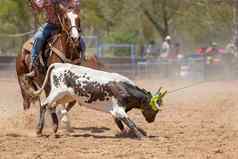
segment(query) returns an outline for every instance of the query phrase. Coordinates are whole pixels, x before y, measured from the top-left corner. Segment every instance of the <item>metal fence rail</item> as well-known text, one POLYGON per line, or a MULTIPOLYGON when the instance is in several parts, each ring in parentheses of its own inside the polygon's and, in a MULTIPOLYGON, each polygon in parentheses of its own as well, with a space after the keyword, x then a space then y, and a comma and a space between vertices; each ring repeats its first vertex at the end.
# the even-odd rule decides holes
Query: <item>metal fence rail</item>
MULTIPOLYGON (((158 79, 171 79, 194 80, 203 80, 212 79, 216 80, 231 79, 238 79, 238 63, 231 62, 229 63, 222 62, 218 64, 207 64, 203 58, 189 58, 181 60, 166 60, 142 61, 137 59, 137 63, 131 63, 130 58, 124 58, 120 59, 116 58, 100 58, 105 64, 110 71, 115 72, 122 74, 131 78, 145 78, 149 79, 155 77, 158 79)), ((15 57, 13 56, 9 57, 5 56, 0 58, 0 74, 6 74, 2 72, 11 72, 15 75, 15 57)))

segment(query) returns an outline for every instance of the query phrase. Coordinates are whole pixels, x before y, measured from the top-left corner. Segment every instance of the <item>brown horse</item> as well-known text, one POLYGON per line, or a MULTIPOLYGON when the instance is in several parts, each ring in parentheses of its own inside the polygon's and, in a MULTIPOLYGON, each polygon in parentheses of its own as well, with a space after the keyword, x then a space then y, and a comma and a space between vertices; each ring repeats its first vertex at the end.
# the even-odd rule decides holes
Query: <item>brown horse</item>
MULTIPOLYGON (((23 46, 21 54, 18 55, 16 59, 16 69, 18 80, 20 86, 21 92, 23 99, 23 106, 24 110, 29 109, 32 103, 36 101, 40 101, 40 99, 35 97, 31 94, 32 90, 37 90, 38 87, 42 85, 45 75, 47 69, 50 64, 57 63, 66 62, 76 64, 81 64, 85 66, 96 68, 98 69, 103 68, 104 65, 98 60, 96 56, 86 57, 82 56, 78 51, 80 46, 78 41, 81 39, 75 39, 75 32, 80 35, 79 30, 80 32, 80 21, 79 12, 73 9, 66 9, 61 6, 60 10, 63 16, 58 16, 61 24, 61 30, 58 34, 53 36, 49 41, 45 47, 49 50, 48 52, 44 51, 40 57, 43 57, 44 53, 48 53, 49 54, 46 62, 40 58, 38 58, 38 70, 36 71, 36 75, 32 80, 25 75, 30 71, 29 69, 32 44, 32 40, 28 40, 23 46), (70 23, 73 19, 74 23, 70 23), (70 25, 72 24, 77 24, 74 26, 70 25), (70 17, 70 15, 74 15, 70 17)), ((51 116, 53 121, 54 131, 57 131, 58 127, 58 120, 55 111, 51 111, 51 116)), ((39 121, 37 130, 37 134, 41 134, 42 126, 39 121)), ((50 90, 50 86, 48 86, 44 89, 47 96, 50 90)), ((69 103, 68 110, 74 105, 74 102, 69 103)))

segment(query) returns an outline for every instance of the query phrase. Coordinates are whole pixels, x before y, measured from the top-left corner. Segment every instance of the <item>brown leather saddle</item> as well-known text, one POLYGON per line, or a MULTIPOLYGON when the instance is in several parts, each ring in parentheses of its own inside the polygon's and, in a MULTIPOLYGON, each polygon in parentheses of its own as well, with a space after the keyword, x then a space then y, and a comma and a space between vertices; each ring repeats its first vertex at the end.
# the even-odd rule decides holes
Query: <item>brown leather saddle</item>
MULTIPOLYGON (((56 40, 58 36, 57 35, 53 35, 52 37, 47 40, 39 54, 38 58, 37 59, 37 66, 44 69, 44 71, 48 68, 48 64, 47 61, 50 55, 51 47, 50 49, 50 44, 51 44, 56 40)), ((31 38, 25 42, 23 46, 23 49, 28 51, 27 52, 30 54, 27 59, 25 59, 27 63, 30 63, 31 59, 30 57, 31 57, 31 53, 34 41, 34 40, 35 39, 31 38)))

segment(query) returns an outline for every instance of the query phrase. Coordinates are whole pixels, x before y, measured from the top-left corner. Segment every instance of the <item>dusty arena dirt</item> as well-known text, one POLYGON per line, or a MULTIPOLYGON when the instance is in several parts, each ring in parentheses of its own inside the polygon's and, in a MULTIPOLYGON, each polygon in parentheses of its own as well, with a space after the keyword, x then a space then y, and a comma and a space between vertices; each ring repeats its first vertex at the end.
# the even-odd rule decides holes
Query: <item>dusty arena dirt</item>
MULTIPOLYGON (((33 106, 29 112, 23 112, 21 102, 21 98, 16 79, 12 78, 0 78, 0 159, 80 159, 110 159, 114 158, 157 159, 222 159, 238 159, 238 81, 226 81, 210 82, 172 94, 167 96, 164 103, 163 109, 157 117, 155 122, 151 124, 146 123, 139 110, 128 113, 137 125, 147 131, 148 137, 140 141, 129 138, 122 138, 115 136, 119 132, 110 115, 92 110, 86 109, 78 106, 74 108, 71 113, 72 125, 75 131, 72 135, 68 135, 62 130, 60 130, 60 138, 54 138, 51 131, 50 122, 44 132, 47 136, 39 138, 35 136, 36 114, 37 108, 33 106)), ((184 86, 192 82, 170 81, 142 80, 136 80, 139 86, 155 91, 161 85, 170 90, 184 86)))

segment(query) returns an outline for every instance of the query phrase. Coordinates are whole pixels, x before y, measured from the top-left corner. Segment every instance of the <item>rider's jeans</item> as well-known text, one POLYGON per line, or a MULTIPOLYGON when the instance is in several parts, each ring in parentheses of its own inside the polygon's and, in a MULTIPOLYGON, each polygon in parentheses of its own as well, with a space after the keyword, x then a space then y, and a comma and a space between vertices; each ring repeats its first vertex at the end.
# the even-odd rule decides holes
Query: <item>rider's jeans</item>
POLYGON ((80 54, 84 56, 86 49, 86 45, 84 40, 83 37, 80 37, 80 50, 79 51, 83 54, 80 54))
MULTIPOLYGON (((48 38, 50 38, 54 33, 58 31, 58 26, 53 24, 47 23, 43 25, 35 35, 34 37, 34 41, 32 51, 32 60, 34 64, 36 60, 39 54, 39 53, 46 42, 48 38)), ((84 54, 86 49, 86 45, 84 40, 81 36, 80 41, 80 51, 84 54)))
POLYGON ((34 41, 32 51, 32 58, 33 64, 37 58, 39 54, 39 53, 46 42, 48 38, 50 38, 56 31, 57 33, 58 27, 58 26, 54 24, 46 23, 37 31, 37 32, 34 37, 34 41))

